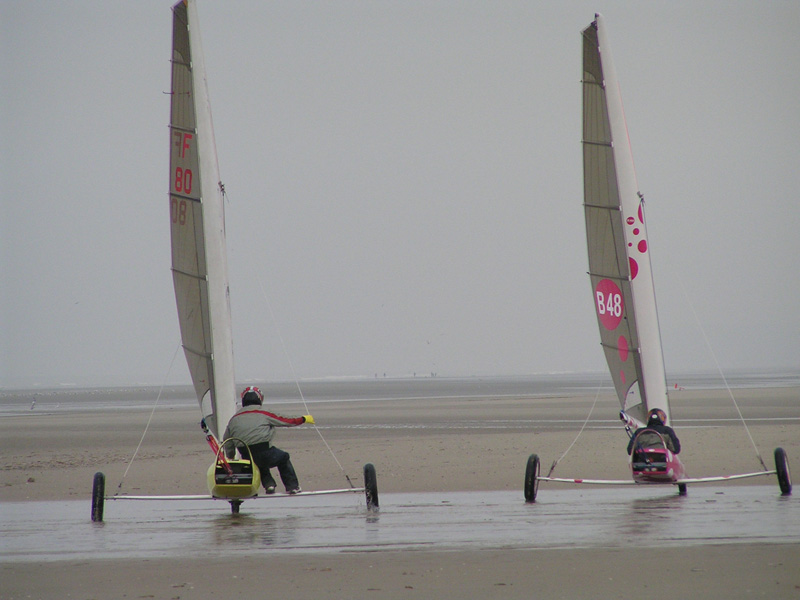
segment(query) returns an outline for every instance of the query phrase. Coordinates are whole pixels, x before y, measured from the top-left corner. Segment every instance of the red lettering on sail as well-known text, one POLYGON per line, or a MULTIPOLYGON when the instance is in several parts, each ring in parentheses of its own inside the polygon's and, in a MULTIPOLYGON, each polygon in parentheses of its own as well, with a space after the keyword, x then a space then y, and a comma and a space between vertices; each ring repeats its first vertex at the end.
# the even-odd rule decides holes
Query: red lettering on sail
POLYGON ((191 169, 183 169, 180 167, 176 167, 174 185, 176 192, 181 192, 187 194, 191 193, 193 176, 191 169))
POLYGON ((193 138, 193 134, 189 133, 183 133, 175 130, 174 134, 176 138, 175 145, 178 150, 178 154, 180 158, 186 158, 186 152, 190 147, 190 142, 193 138))
POLYGON ((171 219, 173 224, 185 225, 187 218, 187 201, 182 199, 180 200, 172 196, 171 201, 171 219))

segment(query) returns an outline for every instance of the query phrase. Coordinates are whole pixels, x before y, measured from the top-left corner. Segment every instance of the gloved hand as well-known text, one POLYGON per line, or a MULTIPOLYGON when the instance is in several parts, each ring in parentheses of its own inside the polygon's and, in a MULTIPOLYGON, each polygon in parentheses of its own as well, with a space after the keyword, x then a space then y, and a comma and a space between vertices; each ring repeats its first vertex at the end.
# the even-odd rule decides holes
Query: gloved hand
POLYGON ((314 419, 312 415, 304 415, 304 422, 308 424, 313 424, 315 423, 314 419))

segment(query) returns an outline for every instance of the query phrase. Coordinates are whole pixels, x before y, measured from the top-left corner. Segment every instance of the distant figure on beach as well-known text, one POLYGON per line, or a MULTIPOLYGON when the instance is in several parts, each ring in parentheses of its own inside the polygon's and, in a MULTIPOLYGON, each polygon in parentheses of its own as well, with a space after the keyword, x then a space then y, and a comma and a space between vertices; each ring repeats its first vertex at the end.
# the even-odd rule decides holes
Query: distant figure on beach
POLYGON ((263 410, 263 394, 258 387, 251 386, 244 389, 241 395, 242 406, 230 420, 224 434, 224 440, 236 437, 236 442, 227 444, 225 450, 228 458, 234 458, 236 447, 244 458, 249 458, 242 442, 248 446, 254 462, 260 471, 263 486, 267 494, 275 493, 276 483, 270 472, 270 468, 277 467, 287 493, 296 494, 302 492, 288 453, 274 446, 271 442, 275 434, 275 427, 291 427, 307 423, 314 424, 313 416, 309 415, 294 417, 283 416, 263 410))
POLYGON ((638 435, 643 432, 649 430, 658 432, 663 438, 666 444, 667 448, 677 455, 681 451, 680 442, 673 429, 665 424, 666 418, 665 412, 661 409, 656 408, 649 411, 647 425, 636 430, 630 440, 627 449, 629 455, 633 452, 634 443, 638 435))

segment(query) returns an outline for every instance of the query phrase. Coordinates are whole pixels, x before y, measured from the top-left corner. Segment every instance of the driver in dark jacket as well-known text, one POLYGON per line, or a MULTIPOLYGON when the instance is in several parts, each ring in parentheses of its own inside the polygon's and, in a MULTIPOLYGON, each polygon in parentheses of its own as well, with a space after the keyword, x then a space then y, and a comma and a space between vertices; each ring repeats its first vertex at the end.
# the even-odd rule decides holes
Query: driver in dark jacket
POLYGON ((665 424, 666 420, 666 414, 662 409, 656 408, 648 412, 648 421, 646 426, 635 431, 629 442, 627 449, 627 453, 631 455, 637 435, 648 430, 656 431, 662 436, 668 449, 677 455, 681 448, 679 440, 673 429, 665 424))

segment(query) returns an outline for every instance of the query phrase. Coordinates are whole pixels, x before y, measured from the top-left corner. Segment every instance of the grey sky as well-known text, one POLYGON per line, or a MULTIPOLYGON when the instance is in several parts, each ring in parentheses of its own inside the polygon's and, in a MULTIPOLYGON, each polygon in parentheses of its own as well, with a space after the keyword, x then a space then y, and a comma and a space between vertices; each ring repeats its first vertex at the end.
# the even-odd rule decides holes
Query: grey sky
MULTIPOLYGON (((222 179, 229 193, 228 232, 237 380, 439 373, 440 377, 605 370, 586 269, 580 138, 580 32, 599 10, 606 17, 623 94, 639 184, 645 196, 667 372, 715 368, 715 355, 723 369, 800 366, 800 203, 800 116, 799 4, 795 2, 299 2, 201 2, 199 10, 222 179)), ((189 383, 182 353, 169 365, 180 341, 171 280, 167 199, 171 0, 130 2, 1 2, 0 7, 2 182, 2 360, 0 386, 189 383)))

